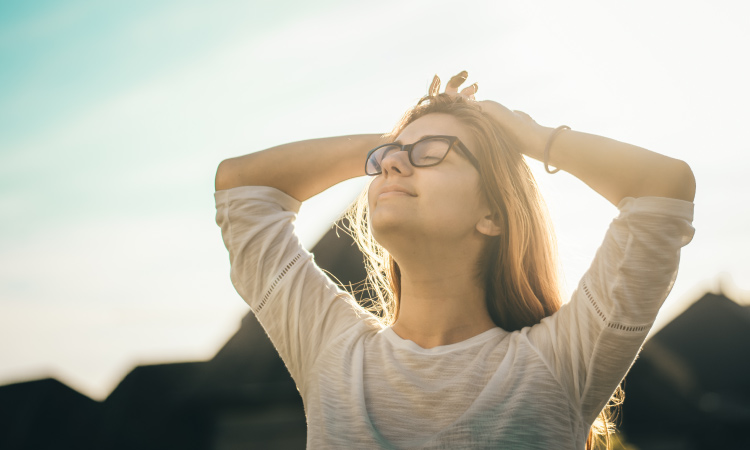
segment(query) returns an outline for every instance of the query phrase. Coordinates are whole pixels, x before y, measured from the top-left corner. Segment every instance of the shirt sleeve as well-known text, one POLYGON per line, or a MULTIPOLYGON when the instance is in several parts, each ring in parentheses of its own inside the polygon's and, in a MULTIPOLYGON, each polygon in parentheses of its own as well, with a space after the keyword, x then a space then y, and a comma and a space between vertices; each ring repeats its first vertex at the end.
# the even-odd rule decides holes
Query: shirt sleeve
POLYGON ((293 222, 302 203, 278 189, 262 186, 242 186, 215 192, 216 210, 216 222, 221 227, 222 237, 230 257, 230 278, 236 290, 253 311, 285 363, 300 390, 304 390, 305 375, 314 365, 316 358, 330 341, 351 327, 361 323, 361 316, 370 316, 364 309, 360 308, 350 295, 340 289, 314 262, 312 255, 303 248, 295 232, 293 222))
POLYGON ((579 407, 584 420, 593 423, 635 360, 661 306, 671 290, 677 275, 681 248, 691 241, 695 231, 692 225, 694 203, 678 199, 659 197, 626 197, 617 206, 620 212, 610 225, 589 269, 584 274, 571 298, 559 311, 532 327, 524 329, 531 345, 535 348, 575 404, 579 407))

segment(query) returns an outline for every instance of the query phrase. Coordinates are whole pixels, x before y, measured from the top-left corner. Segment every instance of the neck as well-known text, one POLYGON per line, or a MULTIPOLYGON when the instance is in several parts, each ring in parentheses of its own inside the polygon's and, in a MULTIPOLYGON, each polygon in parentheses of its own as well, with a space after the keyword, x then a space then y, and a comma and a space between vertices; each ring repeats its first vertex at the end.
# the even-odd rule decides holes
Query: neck
POLYGON ((460 342, 495 327, 487 309, 483 283, 477 280, 475 273, 476 259, 477 252, 455 252, 443 245, 432 248, 444 254, 420 255, 397 259, 401 274, 401 289, 398 319, 392 328, 400 337, 411 340, 423 348, 428 348, 460 342))

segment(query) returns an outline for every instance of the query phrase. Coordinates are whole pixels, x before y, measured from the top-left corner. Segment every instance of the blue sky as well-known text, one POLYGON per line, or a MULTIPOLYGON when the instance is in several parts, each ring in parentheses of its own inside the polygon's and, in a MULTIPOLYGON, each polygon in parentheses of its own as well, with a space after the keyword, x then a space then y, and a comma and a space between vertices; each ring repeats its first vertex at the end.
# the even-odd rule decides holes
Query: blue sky
MULTIPOLYGON (((722 278, 738 300, 750 301, 750 241, 746 230, 750 229, 747 125, 750 71, 746 57, 750 34, 743 19, 750 16, 746 2, 553 2, 470 1, 460 4, 444 1, 206 2, 17 2, 0 4, 0 343, 0 383, 52 375, 95 398, 104 398, 134 364, 209 358, 236 329, 247 308, 229 282, 227 254, 214 221, 213 176, 220 160, 294 140, 335 135, 386 131, 425 92, 434 73, 445 79, 465 68, 480 85, 478 99, 489 98, 526 112, 543 125, 567 124, 576 130, 607 136, 687 161, 697 177, 695 238, 683 251, 679 278, 656 323, 659 328, 722 278)), ((574 288, 596 251, 617 209, 574 177, 562 172, 551 176, 533 159, 530 163, 555 221, 569 290, 574 288)), ((352 179, 303 205, 297 227, 310 247, 364 182, 352 179)))

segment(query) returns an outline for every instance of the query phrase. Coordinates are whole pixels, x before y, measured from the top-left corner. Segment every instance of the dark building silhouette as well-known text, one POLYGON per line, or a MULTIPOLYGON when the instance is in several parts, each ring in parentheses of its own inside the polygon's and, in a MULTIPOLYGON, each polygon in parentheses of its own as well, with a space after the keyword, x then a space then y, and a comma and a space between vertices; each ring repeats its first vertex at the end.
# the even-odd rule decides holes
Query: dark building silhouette
POLYGON ((0 449, 30 449, 75 448, 74 443, 82 448, 94 448, 94 433, 98 428, 98 419, 102 409, 102 404, 74 390, 55 379, 47 378, 0 387, 0 449))
POLYGON ((644 346, 643 351, 626 378, 622 428, 629 441, 637 445, 640 450, 663 449, 750 449, 750 307, 741 306, 722 295, 706 294, 652 337, 644 346))
MULTIPOLYGON (((243 318, 240 329, 210 361, 142 366, 135 368, 103 402, 93 401, 52 378, 0 386, 0 449, 77 449, 179 449, 183 450, 300 449, 305 447, 306 427, 302 401, 288 372, 255 317, 250 313, 243 318)), ((750 312, 722 295, 706 294, 679 317, 662 329, 649 340, 626 379, 622 429, 627 439, 641 450, 750 449, 746 430, 750 430, 750 312)), ((359 283, 365 276, 361 255, 347 234, 331 229, 313 249, 317 263, 345 285, 359 283)))

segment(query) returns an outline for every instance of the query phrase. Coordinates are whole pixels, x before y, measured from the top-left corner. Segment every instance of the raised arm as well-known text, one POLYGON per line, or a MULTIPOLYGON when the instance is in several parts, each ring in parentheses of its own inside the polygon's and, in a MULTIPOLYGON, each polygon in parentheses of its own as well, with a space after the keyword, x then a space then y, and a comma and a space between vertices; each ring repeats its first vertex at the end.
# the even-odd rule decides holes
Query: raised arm
POLYGON ((351 297, 343 292, 314 262, 312 255, 303 247, 295 233, 293 223, 302 201, 343 180, 364 174, 366 152, 380 143, 381 136, 373 134, 316 139, 290 143, 242 156, 221 161, 216 176, 216 220, 221 229, 224 242, 229 252, 232 283, 259 320, 304 395, 308 378, 320 354, 335 338, 353 327, 368 324, 358 314, 364 312, 351 297))
MULTIPOLYGON (((630 197, 636 198, 650 196, 672 198, 693 202, 695 194, 695 178, 688 164, 683 161, 609 138, 572 130, 562 130, 554 138, 550 148, 548 164, 574 175, 616 206, 623 198, 630 197)), ((544 149, 554 129, 537 124, 531 117, 521 111, 511 111, 498 103, 490 101, 481 101, 482 107, 500 121, 525 154, 540 161, 544 160, 544 149)))
POLYGON ((240 186, 267 186, 276 188, 300 201, 304 201, 338 183, 348 179, 363 175, 366 155, 369 150, 386 141, 382 134, 363 134, 305 140, 281 145, 260 151, 222 161, 217 170, 215 185, 217 191, 240 186))
MULTIPOLYGON (((629 144, 604 137, 572 130, 564 130, 553 139, 548 164, 571 173, 599 193, 616 206, 625 197, 635 198, 649 196, 672 198, 693 202, 696 188, 694 175, 688 164, 681 160, 672 158, 629 144)), ((544 131, 540 135, 542 142, 530 148, 526 154, 543 162, 542 152, 553 129, 544 127, 544 131)))

